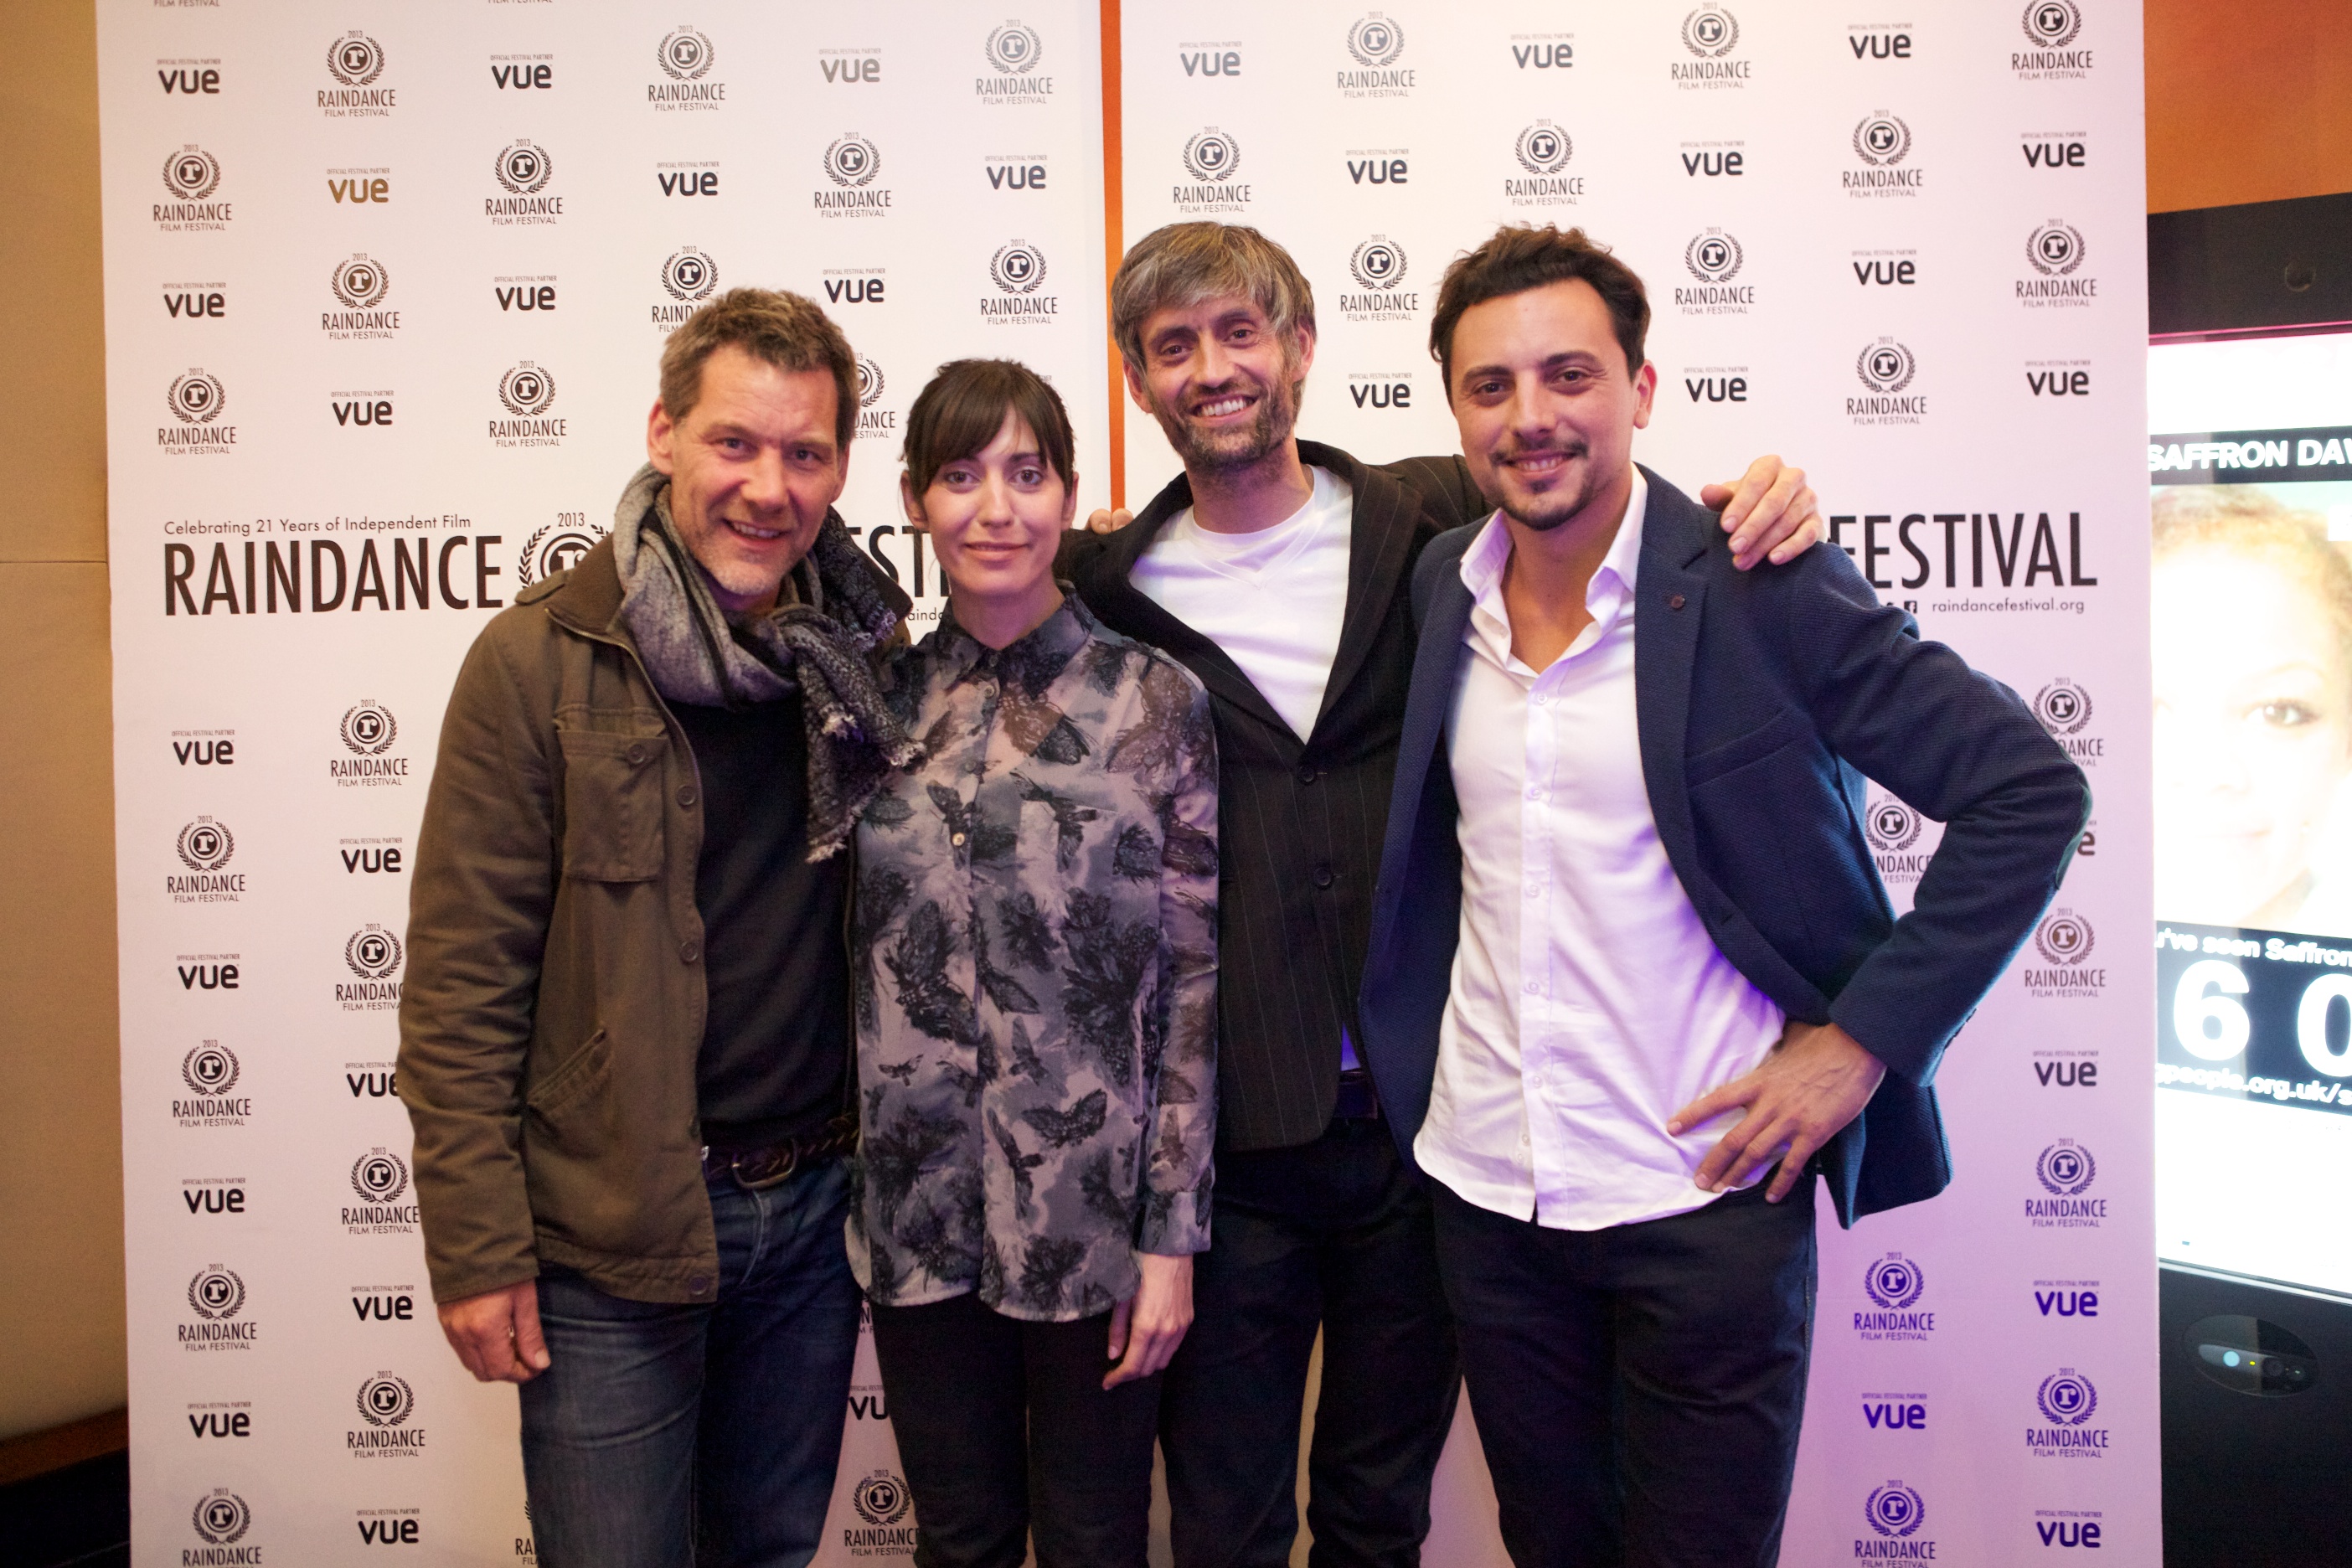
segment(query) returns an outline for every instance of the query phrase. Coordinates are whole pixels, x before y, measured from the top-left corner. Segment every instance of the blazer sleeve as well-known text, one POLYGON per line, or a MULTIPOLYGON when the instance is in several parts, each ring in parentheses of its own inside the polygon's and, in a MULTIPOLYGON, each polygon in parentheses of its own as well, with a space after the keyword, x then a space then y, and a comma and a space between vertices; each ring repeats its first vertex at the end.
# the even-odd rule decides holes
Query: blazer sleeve
POLYGON ((1916 890, 1912 909, 1861 964, 1831 1004, 1831 1017, 1900 1077, 1921 1085, 1931 1080, 1946 1047, 2005 969, 2053 896, 2089 814, 2087 780, 2011 689, 1968 666, 1949 647, 1920 639, 1912 616, 1880 602, 1843 552, 1816 550, 1789 567, 1780 636, 1801 674, 1816 729, 1832 752, 1947 829, 1916 890))

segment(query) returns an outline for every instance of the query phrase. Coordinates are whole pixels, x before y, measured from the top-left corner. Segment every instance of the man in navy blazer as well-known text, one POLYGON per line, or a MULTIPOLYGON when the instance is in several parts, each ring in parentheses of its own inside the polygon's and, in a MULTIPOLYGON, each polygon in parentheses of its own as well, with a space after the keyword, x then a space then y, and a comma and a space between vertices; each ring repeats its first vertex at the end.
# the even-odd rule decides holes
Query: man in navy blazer
POLYGON ((1442 1270, 1510 1552, 1518 1565, 1775 1562, 1801 1417, 1814 1282, 1812 1188, 1822 1174, 1840 1221, 1935 1195, 1951 1178, 1932 1081, 1941 1055, 2051 900, 2089 810, 2084 776, 2015 696, 1879 601, 1842 551, 1811 551, 1780 573, 1738 573, 1708 513, 1630 458, 1632 430, 1647 423, 1656 375, 1642 351, 1650 311, 1638 277, 1580 232, 1507 227, 1447 270, 1431 331, 1471 473, 1499 511, 1427 547, 1412 587, 1420 629, 1360 998, 1364 1054, 1402 1153, 1432 1181, 1442 1270), (1948 827, 1906 916, 1895 919, 1862 833, 1864 774, 1948 827))

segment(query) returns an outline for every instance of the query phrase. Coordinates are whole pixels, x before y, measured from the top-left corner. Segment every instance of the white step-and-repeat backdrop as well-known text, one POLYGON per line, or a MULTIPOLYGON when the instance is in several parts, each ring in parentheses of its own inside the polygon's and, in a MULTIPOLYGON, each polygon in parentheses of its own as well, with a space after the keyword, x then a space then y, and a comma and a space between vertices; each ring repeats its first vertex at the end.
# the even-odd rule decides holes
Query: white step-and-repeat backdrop
MULTIPOLYGON (((275 0, 101 0, 121 1002, 136 1562, 370 1562, 380 1544, 433 1563, 528 1558, 511 1392, 474 1385, 441 1342, 421 1262, 404 1116, 391 1091, 407 869, 448 680, 486 616, 597 539, 636 463, 662 335, 712 290, 745 282, 797 289, 835 313, 861 356, 864 403, 845 517, 933 616, 940 583, 894 496, 899 413, 941 360, 1012 353, 1052 374, 1077 419, 1084 503, 1108 502, 1101 35, 1095 5, 1048 0, 1010 16, 943 4, 709 5, 684 14, 582 0, 450 0, 326 13, 275 0)), ((1317 283, 1322 336, 1302 429, 1377 460, 1453 446, 1425 329, 1443 265, 1500 220, 1580 223, 1617 246, 1652 284, 1662 402, 1642 457, 1686 487, 1775 449, 1810 467, 1845 547, 1887 595, 2029 698, 2100 790, 2093 852, 1951 1056, 1942 1079, 1959 1176, 1944 1199, 1825 1236, 1814 1380, 1786 1561, 2023 1562, 2087 1547, 2157 1563, 2147 835, 2139 12, 2118 0, 1853 10, 1823 4, 1360 8, 1129 5, 1121 57, 1125 234, 1185 216, 1255 223, 1291 247, 1317 283)), ((911 1523, 869 1355, 862 1356, 823 1563, 906 1561, 911 1523)), ((1500 1561, 1466 1421, 1444 1469, 1430 1562, 1500 1561)), ((1937 830, 1874 792, 1868 826, 1899 902, 1937 830)), ((1139 505, 1175 466, 1150 420, 1127 419, 1127 497, 1139 505)))

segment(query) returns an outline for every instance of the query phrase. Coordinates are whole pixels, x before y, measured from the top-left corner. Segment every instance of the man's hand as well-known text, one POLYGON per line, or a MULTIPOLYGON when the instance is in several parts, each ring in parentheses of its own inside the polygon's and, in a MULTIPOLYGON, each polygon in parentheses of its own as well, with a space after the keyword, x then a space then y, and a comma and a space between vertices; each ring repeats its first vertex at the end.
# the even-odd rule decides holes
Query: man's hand
POLYGON ((1114 510, 1096 510, 1089 514, 1087 523, 1087 530, 1097 534, 1108 534, 1117 532, 1133 521, 1133 513, 1128 509, 1120 508, 1114 510))
POLYGON ((551 1361, 544 1343, 537 1307, 537 1281, 526 1279, 514 1285, 439 1305, 438 1314, 445 1334, 466 1368, 479 1381, 527 1382, 547 1369, 551 1361))
POLYGON ((1191 1256, 1170 1257, 1139 1252, 1141 1281, 1134 1296, 1118 1303, 1112 1310, 1107 1356, 1118 1363, 1103 1379, 1105 1391, 1120 1384, 1153 1375, 1167 1366, 1187 1332, 1193 1317, 1192 1295, 1193 1260, 1191 1256))
POLYGON ((1785 466, 1776 455, 1756 458, 1738 484, 1709 484, 1699 492, 1701 504, 1722 512, 1721 525, 1730 535, 1735 565, 1743 572, 1767 557, 1775 564, 1784 564, 1823 538, 1824 528, 1814 492, 1806 485, 1802 469, 1785 466))
POLYGON ((1755 1069, 1685 1106, 1667 1122, 1671 1135, 1738 1107, 1747 1112, 1705 1157, 1694 1178, 1700 1189, 1712 1193, 1735 1188, 1777 1159, 1780 1168, 1766 1194, 1768 1202, 1780 1202, 1792 1189, 1811 1155, 1862 1112, 1885 1074, 1885 1066, 1838 1026, 1790 1022, 1771 1055, 1755 1069))

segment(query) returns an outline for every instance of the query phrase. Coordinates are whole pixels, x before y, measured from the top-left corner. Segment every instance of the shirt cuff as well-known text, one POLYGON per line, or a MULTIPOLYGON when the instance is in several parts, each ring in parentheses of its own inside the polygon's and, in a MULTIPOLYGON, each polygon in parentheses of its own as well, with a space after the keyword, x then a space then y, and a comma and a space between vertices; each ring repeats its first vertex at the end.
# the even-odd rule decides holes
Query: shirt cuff
POLYGON ((1142 1221, 1136 1245, 1139 1251, 1160 1256, 1189 1256, 1207 1250, 1210 1244, 1209 1197, 1206 1193, 1190 1190, 1175 1194, 1145 1192, 1142 1221))

